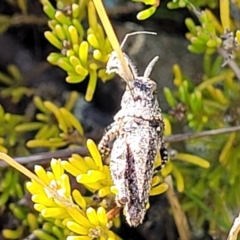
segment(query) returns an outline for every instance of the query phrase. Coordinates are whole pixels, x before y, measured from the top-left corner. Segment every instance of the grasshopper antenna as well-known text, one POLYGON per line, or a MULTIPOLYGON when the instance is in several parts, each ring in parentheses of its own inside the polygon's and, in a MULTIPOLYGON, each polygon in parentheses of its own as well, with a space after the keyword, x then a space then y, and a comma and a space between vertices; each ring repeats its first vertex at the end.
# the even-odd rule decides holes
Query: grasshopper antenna
POLYGON ((148 78, 150 75, 154 66, 158 60, 160 58, 157 56, 155 56, 148 65, 145 71, 143 76, 146 78, 148 78))
POLYGON ((157 33, 156 32, 144 31, 137 31, 135 32, 134 32, 126 34, 120 46, 121 48, 122 49, 124 45, 128 38, 129 37, 135 35, 142 34, 157 35, 157 33))
MULTIPOLYGON (((156 32, 146 31, 135 31, 137 32, 127 33, 125 36, 120 46, 121 48, 122 49, 127 40, 130 36, 132 36, 140 34, 157 35, 157 33, 156 32)), ((135 66, 133 64, 128 56, 128 55, 125 54, 125 58, 127 59, 128 63, 129 66, 132 72, 134 78, 138 77, 137 76, 137 70, 135 66)), ((128 85, 130 92, 131 90, 130 85, 129 87, 128 81, 127 83, 126 81, 127 87, 128 85)), ((152 68, 151 68, 149 75, 150 75, 152 68)), ((152 65, 152 67, 155 63, 155 61, 152 65)), ((132 91, 131 93, 133 97, 134 98, 133 94, 132 93, 132 91)))
MULTIPOLYGON (((121 61, 117 58, 116 51, 114 54, 114 51, 108 62, 107 67, 107 72, 109 73, 114 72, 116 73, 125 80, 126 83, 128 88, 130 91, 133 98, 134 100, 134 97, 132 93, 130 84, 129 83, 124 76, 124 73, 121 68, 121 62, 119 67, 119 61, 121 61)), ((137 31, 135 32, 134 32, 126 34, 120 46, 121 48, 122 49, 127 40, 130 36, 141 34, 157 35, 157 33, 156 32, 144 31, 137 31)), ((129 67, 132 74, 132 80, 134 80, 136 79, 138 75, 136 67, 134 65, 130 59, 127 54, 124 53, 124 57, 129 67)), ((151 74, 152 69, 154 65, 158 59, 158 57, 155 57, 149 64, 146 70, 145 71, 144 76, 148 76, 147 77, 151 74)))

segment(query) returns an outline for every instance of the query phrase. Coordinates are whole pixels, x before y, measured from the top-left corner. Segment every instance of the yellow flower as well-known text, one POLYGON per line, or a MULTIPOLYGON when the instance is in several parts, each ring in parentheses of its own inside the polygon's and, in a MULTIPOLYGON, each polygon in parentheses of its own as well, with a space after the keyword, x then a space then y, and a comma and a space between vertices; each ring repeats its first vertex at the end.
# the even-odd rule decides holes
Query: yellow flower
POLYGON ((109 166, 103 165, 101 157, 96 145, 91 139, 87 139, 87 145, 88 149, 92 157, 86 156, 84 158, 74 153, 69 159, 69 161, 62 161, 61 163, 64 169, 72 175, 76 177, 77 182, 83 184, 89 191, 94 192, 98 192, 98 196, 102 198, 108 195, 108 194, 112 194, 111 190, 110 190, 113 184, 111 178, 109 166))
MULTIPOLYGON (((82 236, 86 236, 86 239, 100 238, 102 236, 108 239, 113 239, 114 233, 108 230, 112 225, 111 221, 108 220, 105 209, 101 206, 96 210, 91 207, 86 208, 86 203, 80 192, 76 188, 72 193, 68 175, 65 174, 60 160, 52 159, 51 166, 52 171, 46 171, 40 166, 35 166, 35 172, 39 179, 44 182, 45 185, 41 185, 38 181, 33 180, 27 183, 27 188, 32 195, 32 201, 35 203, 34 208, 41 213, 44 218, 56 218, 62 221, 63 225, 67 227, 73 234, 77 234, 82 236)), ((70 236, 66 239, 82 239, 75 236, 70 236)))

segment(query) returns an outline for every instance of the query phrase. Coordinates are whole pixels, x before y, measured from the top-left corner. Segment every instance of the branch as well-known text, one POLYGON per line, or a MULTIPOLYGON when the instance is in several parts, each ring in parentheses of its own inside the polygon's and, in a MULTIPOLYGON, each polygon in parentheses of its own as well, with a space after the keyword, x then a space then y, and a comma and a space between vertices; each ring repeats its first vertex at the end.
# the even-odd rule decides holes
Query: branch
MULTIPOLYGON (((83 147, 77 147, 79 148, 71 149, 65 149, 57 150, 53 152, 43 152, 38 154, 34 154, 29 156, 19 157, 14 158, 14 160, 23 165, 33 166, 36 164, 44 164, 49 163, 52 158, 62 158, 60 159, 68 158, 73 154, 80 154, 81 156, 85 156, 89 153, 88 152, 87 148, 83 147)), ((9 165, 5 162, 0 160, 0 168, 8 167, 9 165)))
POLYGON ((45 17, 40 17, 33 15, 24 15, 16 14, 11 17, 13 18, 10 18, 10 24, 11 26, 28 25, 46 25, 48 21, 49 20, 45 17))
POLYGON ((199 132, 193 133, 179 134, 167 136, 165 138, 165 142, 170 142, 168 143, 175 142, 185 141, 188 140, 198 138, 209 136, 219 135, 221 134, 225 134, 233 132, 240 131, 240 126, 236 126, 234 127, 224 128, 213 130, 199 132))
POLYGON ((171 207, 173 214, 174 219, 178 230, 179 235, 181 240, 188 240, 192 239, 190 229, 187 220, 186 216, 183 211, 180 204, 178 199, 173 189, 172 177, 171 176, 167 176, 165 179, 165 181, 169 186, 169 188, 166 193, 167 198, 171 206, 171 207))
POLYGON ((239 217, 236 217, 233 224, 231 229, 230 230, 227 240, 237 240, 238 235, 240 231, 240 212, 238 216, 239 217))

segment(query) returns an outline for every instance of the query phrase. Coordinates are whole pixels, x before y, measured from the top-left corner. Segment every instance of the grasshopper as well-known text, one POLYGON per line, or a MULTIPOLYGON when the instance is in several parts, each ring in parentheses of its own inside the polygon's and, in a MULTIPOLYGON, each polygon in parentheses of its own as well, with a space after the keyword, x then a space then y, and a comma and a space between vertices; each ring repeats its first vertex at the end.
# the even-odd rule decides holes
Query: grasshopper
MULTIPOLYGON (((113 182, 118 191, 116 198, 116 205, 124 207, 124 212, 127 221, 130 226, 136 226, 142 223, 145 215, 151 188, 151 183, 154 172, 154 162, 159 151, 162 159, 160 169, 164 167, 168 160, 168 154, 163 139, 164 123, 156 94, 157 86, 155 82, 149 78, 153 68, 159 57, 154 57, 148 65, 143 76, 139 76, 136 68, 126 53, 122 53, 126 62, 132 74, 129 81, 123 70, 122 64, 117 56, 117 53, 113 51, 108 62, 106 67, 107 73, 116 73, 126 81, 126 89, 122 97, 121 104, 121 108, 114 117, 114 121, 107 129, 98 146, 100 152, 103 158, 110 154, 110 169, 113 182)), ((140 33, 138 32, 127 34, 121 46, 122 47, 128 36, 140 33)))

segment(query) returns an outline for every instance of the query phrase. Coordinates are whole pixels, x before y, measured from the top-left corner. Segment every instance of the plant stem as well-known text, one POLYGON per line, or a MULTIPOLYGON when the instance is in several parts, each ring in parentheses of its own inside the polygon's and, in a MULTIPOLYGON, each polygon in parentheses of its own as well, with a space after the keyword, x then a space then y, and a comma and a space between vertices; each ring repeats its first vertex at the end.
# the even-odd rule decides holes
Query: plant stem
POLYGON ((103 5, 101 0, 93 0, 95 6, 98 13, 100 19, 110 42, 112 46, 114 51, 118 54, 119 59, 123 67, 123 69, 126 75, 126 79, 123 80, 127 81, 131 81, 132 79, 132 74, 123 56, 123 54, 116 36, 113 30, 112 26, 106 13, 106 11, 103 5))
POLYGON ((240 126, 234 126, 236 127, 231 127, 218 129, 214 130, 205 131, 193 133, 189 133, 181 134, 172 135, 165 137, 165 141, 170 143, 173 142, 177 142, 184 141, 192 139, 204 137, 209 136, 211 136, 223 134, 227 134, 233 132, 240 131, 240 126))
POLYGON ((191 236, 191 231, 190 231, 186 216, 183 211, 180 204, 178 199, 174 191, 173 187, 172 178, 171 176, 167 176, 165 179, 166 182, 169 186, 169 188, 166 193, 167 198, 171 206, 171 207, 173 214, 174 219, 178 230, 179 235, 181 240, 188 240, 192 239, 191 236))
POLYGON ((25 15, 15 14, 11 19, 11 26, 28 25, 46 25, 48 20, 47 19, 46 17, 38 17, 34 15, 25 15))

